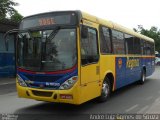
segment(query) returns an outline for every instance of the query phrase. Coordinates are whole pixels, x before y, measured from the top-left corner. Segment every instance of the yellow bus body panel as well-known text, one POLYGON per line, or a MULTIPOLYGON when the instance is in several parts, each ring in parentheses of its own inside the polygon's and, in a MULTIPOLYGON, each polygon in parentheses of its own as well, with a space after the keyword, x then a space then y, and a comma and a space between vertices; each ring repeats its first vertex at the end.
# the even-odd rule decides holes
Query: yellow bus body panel
POLYGON ((79 96, 80 97, 78 93, 79 93, 79 87, 78 83, 79 85, 78 81, 71 89, 65 90, 48 90, 40 89, 25 87, 20 86, 17 80, 16 85, 18 93, 18 96, 21 98, 25 98, 34 99, 40 101, 56 102, 65 103, 76 104, 80 104, 79 100, 79 96), (49 97, 47 97, 34 95, 32 91, 35 90, 33 91, 44 92, 50 92, 53 94, 49 97), (62 99, 60 98, 60 94, 64 94, 68 95, 68 94, 73 96, 73 99, 62 99), (54 99, 54 95, 57 94, 57 99, 54 99), (29 94, 28 96, 26 92, 30 93, 29 94))

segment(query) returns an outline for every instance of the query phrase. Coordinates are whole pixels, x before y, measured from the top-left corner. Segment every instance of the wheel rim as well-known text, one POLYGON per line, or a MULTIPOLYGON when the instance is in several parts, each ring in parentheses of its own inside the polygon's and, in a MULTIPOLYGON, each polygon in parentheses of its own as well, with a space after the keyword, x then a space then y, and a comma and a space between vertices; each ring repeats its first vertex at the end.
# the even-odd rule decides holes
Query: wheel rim
POLYGON ((109 89, 110 91, 109 85, 105 82, 104 81, 102 88, 102 93, 104 97, 107 97, 109 94, 109 89))

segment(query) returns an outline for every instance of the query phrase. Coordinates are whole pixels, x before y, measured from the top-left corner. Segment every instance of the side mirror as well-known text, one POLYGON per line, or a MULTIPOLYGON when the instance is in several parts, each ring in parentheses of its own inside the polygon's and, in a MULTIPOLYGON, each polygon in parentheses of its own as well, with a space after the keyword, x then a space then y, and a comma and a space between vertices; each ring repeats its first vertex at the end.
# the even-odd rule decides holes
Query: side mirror
POLYGON ((82 26, 81 31, 81 37, 85 39, 86 38, 88 37, 88 28, 84 26, 82 26))

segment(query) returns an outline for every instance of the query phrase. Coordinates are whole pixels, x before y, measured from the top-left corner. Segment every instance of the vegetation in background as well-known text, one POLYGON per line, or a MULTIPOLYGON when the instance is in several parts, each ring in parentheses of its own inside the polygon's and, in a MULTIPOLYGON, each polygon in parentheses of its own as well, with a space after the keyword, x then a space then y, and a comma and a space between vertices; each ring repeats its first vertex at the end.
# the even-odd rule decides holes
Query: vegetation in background
POLYGON ((15 22, 20 22, 23 17, 20 13, 19 14, 15 8, 13 7, 16 6, 20 5, 12 0, 0 0, 0 20, 7 19, 8 19, 15 22))
POLYGON ((155 40, 155 50, 159 52, 160 52, 160 29, 159 31, 158 27, 152 26, 149 30, 142 27, 144 26, 140 25, 139 25, 137 29, 135 27, 133 30, 144 35, 149 37, 155 40))
POLYGON ((22 15, 17 12, 19 11, 15 11, 15 12, 10 18, 12 21, 17 22, 17 23, 21 21, 23 17, 22 15))

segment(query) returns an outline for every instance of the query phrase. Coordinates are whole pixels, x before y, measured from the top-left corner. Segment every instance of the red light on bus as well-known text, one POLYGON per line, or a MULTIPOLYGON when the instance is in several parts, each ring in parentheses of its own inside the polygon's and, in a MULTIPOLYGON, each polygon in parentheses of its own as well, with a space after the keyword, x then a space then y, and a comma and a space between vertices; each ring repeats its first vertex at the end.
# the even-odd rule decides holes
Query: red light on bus
POLYGON ((43 19, 39 19, 39 24, 40 26, 51 25, 55 24, 55 20, 52 18, 41 18, 43 19))
POLYGON ((77 80, 79 78, 76 76, 71 78, 73 79, 71 80, 77 80))
POLYGON ((73 99, 73 96, 69 94, 60 94, 60 99, 73 99))

